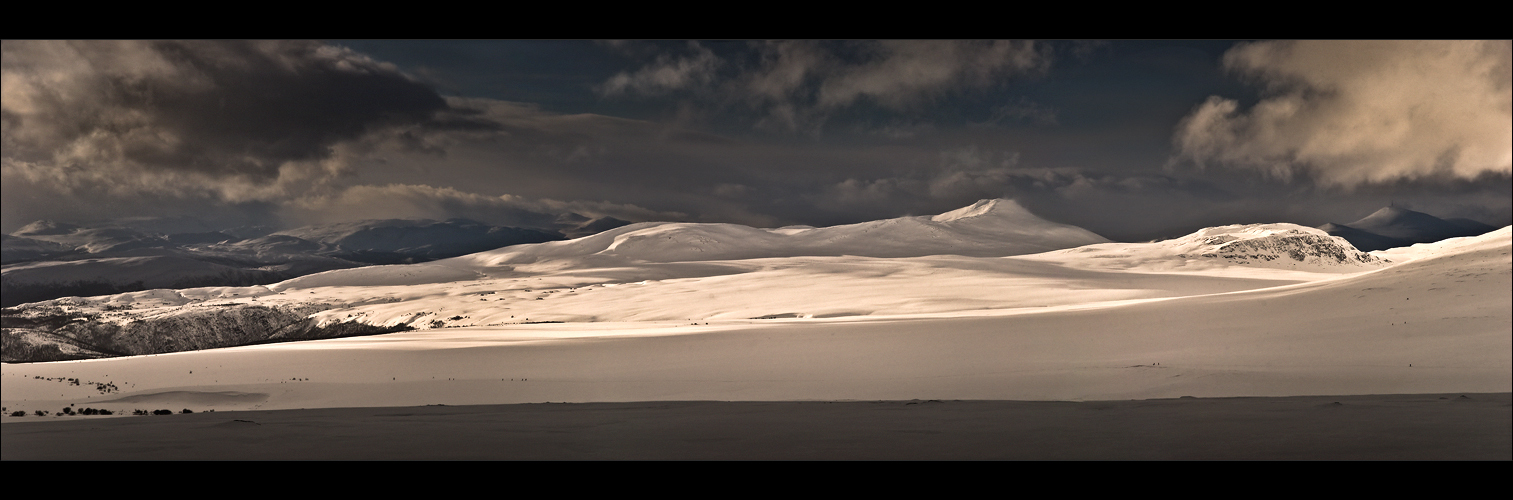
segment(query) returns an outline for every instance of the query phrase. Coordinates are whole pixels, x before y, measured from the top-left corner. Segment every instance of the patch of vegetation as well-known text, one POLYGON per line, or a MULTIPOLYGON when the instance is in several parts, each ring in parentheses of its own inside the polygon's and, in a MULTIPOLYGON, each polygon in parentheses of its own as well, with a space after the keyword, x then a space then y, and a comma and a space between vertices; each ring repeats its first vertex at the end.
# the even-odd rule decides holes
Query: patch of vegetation
MULTIPOLYGON (((82 381, 82 384, 92 385, 102 394, 106 394, 114 392, 119 392, 119 388, 112 382, 102 383, 90 381, 82 381)), ((34 379, 39 380, 62 382, 72 386, 81 386, 81 380, 77 378, 73 378, 57 377, 57 378, 37 376, 33 376, 34 379)))

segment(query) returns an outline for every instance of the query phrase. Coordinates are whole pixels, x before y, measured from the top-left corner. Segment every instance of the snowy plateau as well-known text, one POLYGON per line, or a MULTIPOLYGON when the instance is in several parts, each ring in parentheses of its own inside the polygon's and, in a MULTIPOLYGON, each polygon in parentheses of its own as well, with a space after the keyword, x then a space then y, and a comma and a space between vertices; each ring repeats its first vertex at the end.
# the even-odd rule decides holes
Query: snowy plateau
POLYGON ((1080 228, 1043 220, 1012 201, 998 198, 945 213, 820 228, 804 226, 763 229, 731 224, 637 223, 570 240, 517 245, 425 263, 337 269, 261 286, 161 289, 23 304, 5 311, 5 403, 89 401, 95 407, 132 394, 223 394, 201 403, 226 409, 517 403, 546 401, 982 399, 1053 400, 1508 391, 1513 388, 1513 270, 1511 229, 1367 253, 1322 229, 1282 223, 1213 227, 1167 241, 1116 243, 1080 228), (60 389, 49 377, 113 383, 121 393, 99 394, 91 387, 60 389))

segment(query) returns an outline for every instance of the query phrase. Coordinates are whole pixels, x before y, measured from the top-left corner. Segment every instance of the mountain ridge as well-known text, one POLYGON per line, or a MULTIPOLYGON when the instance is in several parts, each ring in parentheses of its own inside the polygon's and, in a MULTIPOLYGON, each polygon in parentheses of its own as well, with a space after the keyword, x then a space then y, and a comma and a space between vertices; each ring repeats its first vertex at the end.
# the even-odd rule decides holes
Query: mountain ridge
POLYGON ((1432 215, 1390 205, 1380 209, 1360 219, 1347 224, 1327 223, 1317 227, 1331 235, 1344 238, 1361 251, 1376 251, 1444 240, 1450 238, 1480 235, 1498 229, 1473 220, 1460 218, 1451 220, 1441 219, 1432 215))
POLYGON ((890 258, 948 254, 976 257, 999 257, 1025 254, 1109 241, 1101 236, 1076 226, 1049 222, 1034 215, 1010 199, 985 199, 963 208, 932 216, 909 216, 818 228, 801 226, 766 229, 735 224, 651 222, 632 224, 573 240, 502 249, 464 257, 482 265, 529 264, 549 259, 581 258, 659 262, 727 260, 783 257, 852 255, 866 257, 890 258))

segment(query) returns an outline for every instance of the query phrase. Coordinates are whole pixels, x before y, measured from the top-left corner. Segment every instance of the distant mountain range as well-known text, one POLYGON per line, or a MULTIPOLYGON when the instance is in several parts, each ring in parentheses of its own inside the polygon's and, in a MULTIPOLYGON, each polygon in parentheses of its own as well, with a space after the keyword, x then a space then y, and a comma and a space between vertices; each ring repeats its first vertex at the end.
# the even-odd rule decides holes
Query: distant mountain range
POLYGON ((527 265, 542 261, 580 260, 606 266, 611 262, 678 262, 809 256, 915 257, 929 255, 960 255, 978 257, 998 257, 1042 252, 1110 241, 1081 227, 1056 223, 1039 218, 1010 199, 983 200, 963 208, 933 216, 912 216, 827 227, 793 226, 770 229, 733 224, 650 222, 628 225, 570 241, 500 249, 465 257, 492 265, 527 265))
MULTIPOLYGON (((615 262, 668 262, 806 256, 902 257, 949 254, 981 257, 1021 255, 1109 242, 1083 229, 1042 220, 1010 200, 984 200, 970 206, 935 216, 906 217, 823 228, 804 226, 764 229, 731 224, 632 223, 608 217, 592 218, 570 213, 559 216, 551 230, 495 226, 469 220, 385 219, 310 226, 281 231, 252 225, 211 231, 164 234, 124 226, 96 227, 47 221, 37 221, 1 238, 3 307, 70 296, 96 296, 152 289, 271 284, 320 272, 382 264, 410 264, 462 256, 492 265, 530 266, 541 261, 607 266, 615 262), (522 244, 568 240, 556 243, 513 247, 522 244)), ((1348 225, 1331 223, 1318 227, 1326 234, 1343 238, 1360 251, 1375 251, 1486 233, 1497 228, 1466 219, 1447 219, 1390 206, 1348 225)))
POLYGON ((378 264, 416 263, 464 255, 519 244, 560 240, 630 224, 610 217, 592 218, 566 213, 552 230, 495 226, 465 219, 388 219, 310 226, 275 232, 265 227, 239 227, 218 231, 166 234, 143 231, 129 226, 94 227, 40 220, 7 235, 0 235, 0 287, 3 307, 68 296, 92 296, 150 289, 213 286, 247 286, 273 283, 313 273, 378 264))
MULTIPOLYGON (((347 303, 305 289, 328 287, 356 292, 383 305, 397 301, 378 290, 396 285, 428 294, 450 283, 478 283, 497 275, 528 275, 566 269, 627 272, 670 264, 698 273, 723 273, 721 265, 677 265, 715 261, 800 259, 816 257, 873 259, 935 256, 1004 257, 1110 242, 1083 228, 1043 220, 1009 199, 987 200, 936 216, 913 216, 821 228, 800 226, 766 229, 733 224, 653 222, 630 224, 568 241, 546 241, 528 245, 504 246, 513 238, 542 236, 514 228, 496 228, 465 220, 433 221, 384 220, 301 228, 249 239, 189 245, 187 252, 257 257, 273 261, 301 256, 299 275, 270 286, 159 285, 151 280, 158 271, 164 280, 186 280, 192 277, 167 271, 193 267, 188 262, 155 255, 162 261, 132 257, 87 259, 88 263, 46 261, 6 266, 6 287, 35 269, 37 276, 86 276, 90 265, 103 266, 151 291, 123 290, 106 297, 36 301, 4 311, 5 361, 36 361, 161 353, 268 342, 374 334, 428 327, 465 318, 407 316, 406 321, 371 320, 330 322, 313 314, 347 303), (432 258, 454 252, 468 255, 415 265, 375 266, 314 274, 315 264, 359 257, 377 260, 409 256, 432 258), (107 300, 128 300, 88 317, 58 313, 59 304, 107 300), (212 296, 219 306, 204 307, 212 296)), ((47 237, 77 245, 89 239, 72 236, 84 229, 37 223, 13 238, 47 237)), ((564 216, 558 220, 585 230, 619 223, 564 216)), ((120 233, 121 241, 148 241, 161 246, 173 238, 120 233)), ((492 304, 473 293, 452 297, 473 307, 492 304)), ((218 267, 204 270, 223 273, 222 281, 253 280, 218 267)), ((196 233, 192 241, 210 241, 220 236, 196 233)))
MULTIPOLYGON (((1326 274, 1356 274, 1439 255, 1507 248, 1509 227, 1481 236, 1375 254, 1363 252, 1319 229, 1285 223, 1216 226, 1166 241, 1118 244, 1083 229, 1041 219, 1010 200, 986 200, 936 216, 913 216, 821 228, 798 226, 768 229, 731 224, 652 222, 633 224, 573 240, 516 245, 425 263, 345 269, 306 275, 264 286, 157 289, 86 298, 63 298, 6 308, 0 315, 3 361, 24 362, 152 354, 262 343, 456 327, 549 323, 801 319, 948 313, 972 310, 1011 310, 1223 293, 1316 280, 1326 274)), ((469 221, 372 221, 293 230, 238 242, 203 244, 202 248, 243 246, 243 254, 290 252, 317 256, 360 244, 375 252, 427 255, 466 239, 457 234, 506 234, 469 221)), ((1424 218, 1402 215, 1371 219, 1373 229, 1408 227, 1424 218)), ((121 256, 117 270, 150 262, 121 256)))
POLYGON ((1374 251, 1407 246, 1419 243, 1429 243, 1456 237, 1479 236, 1498 228, 1465 218, 1441 219, 1428 214, 1397 207, 1387 207, 1359 220, 1346 224, 1329 223, 1317 227, 1333 236, 1343 237, 1358 249, 1364 251, 1374 251))

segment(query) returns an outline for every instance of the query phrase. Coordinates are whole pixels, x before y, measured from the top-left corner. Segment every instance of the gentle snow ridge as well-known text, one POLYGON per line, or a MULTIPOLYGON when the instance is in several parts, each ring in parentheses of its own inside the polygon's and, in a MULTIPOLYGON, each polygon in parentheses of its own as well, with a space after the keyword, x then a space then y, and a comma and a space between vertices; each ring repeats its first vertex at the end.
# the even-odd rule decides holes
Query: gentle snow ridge
POLYGON ((678 262, 812 256, 915 257, 929 255, 954 255, 996 257, 1028 254, 1109 241, 1077 226, 1054 223, 1035 216, 1011 200, 982 200, 972 205, 932 217, 915 216, 820 228, 796 226, 774 229, 763 229, 733 224, 681 223, 637 223, 576 240, 511 247, 461 258, 481 266, 521 265, 560 259, 590 259, 582 264, 591 267, 617 262, 678 262))

